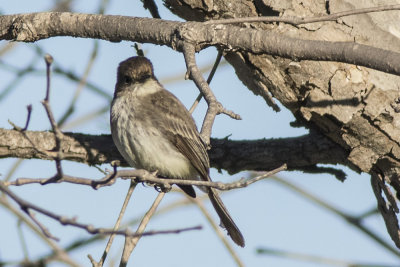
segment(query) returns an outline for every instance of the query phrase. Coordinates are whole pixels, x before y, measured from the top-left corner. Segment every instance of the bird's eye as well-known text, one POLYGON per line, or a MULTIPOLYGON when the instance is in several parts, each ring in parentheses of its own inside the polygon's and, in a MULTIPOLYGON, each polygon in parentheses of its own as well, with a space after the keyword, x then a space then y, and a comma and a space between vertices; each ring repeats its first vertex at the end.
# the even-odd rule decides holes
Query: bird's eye
POLYGON ((124 83, 127 84, 131 84, 132 82, 132 78, 128 76, 124 76, 124 83))
POLYGON ((151 78, 151 75, 147 74, 144 75, 139 78, 140 83, 141 82, 145 82, 147 79, 151 78))

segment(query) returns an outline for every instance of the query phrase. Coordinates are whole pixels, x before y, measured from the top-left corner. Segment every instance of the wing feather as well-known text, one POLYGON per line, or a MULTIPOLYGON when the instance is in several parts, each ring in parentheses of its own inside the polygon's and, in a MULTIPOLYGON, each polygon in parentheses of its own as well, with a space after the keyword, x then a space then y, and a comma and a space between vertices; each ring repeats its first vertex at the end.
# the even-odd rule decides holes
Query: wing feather
POLYGON ((180 152, 188 159, 200 175, 203 180, 208 181, 209 179, 209 158, 205 147, 202 141, 194 121, 190 114, 181 102, 172 94, 168 90, 163 90, 155 94, 150 98, 152 103, 153 107, 161 110, 161 112, 156 114, 162 114, 162 116, 158 118, 152 118, 151 121, 156 124, 155 127, 159 127, 168 138, 168 139, 177 149, 180 152), (161 119, 163 123, 159 123, 161 119))

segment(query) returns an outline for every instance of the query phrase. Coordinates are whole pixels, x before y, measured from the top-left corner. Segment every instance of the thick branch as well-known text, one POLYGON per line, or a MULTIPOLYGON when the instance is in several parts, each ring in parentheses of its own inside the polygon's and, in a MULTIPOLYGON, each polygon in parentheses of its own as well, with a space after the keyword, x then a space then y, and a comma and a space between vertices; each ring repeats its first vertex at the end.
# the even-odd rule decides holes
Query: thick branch
POLYGON ((269 31, 218 24, 213 25, 196 22, 185 23, 155 19, 106 15, 78 14, 66 12, 45 12, 36 13, 0 16, 0 40, 10 40, 28 42, 32 42, 56 36, 66 36, 101 39, 117 42, 125 40, 162 45, 166 45, 178 50, 182 50, 183 41, 198 44, 197 50, 210 46, 217 46, 232 50, 237 49, 258 54, 268 54, 298 60, 334 61, 348 63, 371 68, 385 72, 400 75, 400 53, 351 42, 336 42, 305 40, 289 37, 269 31))
MULTIPOLYGON (((250 140, 234 141, 226 139, 211 139, 212 148, 209 152, 212 167, 227 170, 230 174, 245 170, 255 170, 262 171, 274 169, 286 163, 290 170, 298 169, 303 170, 320 163, 331 164, 346 164, 346 151, 325 137, 314 132, 313 134, 292 138, 265 140, 250 140)), ((64 159, 91 165, 109 163, 114 160, 120 160, 123 166, 127 166, 114 145, 110 135, 103 135, 97 136, 74 133, 64 133, 62 148, 64 159)), ((26 136, 35 144, 36 150, 32 145, 20 132, 13 130, 0 129, 0 158, 8 158, 12 157, 30 159, 34 158, 52 160, 56 154, 54 137, 51 132, 26 131, 26 136)))

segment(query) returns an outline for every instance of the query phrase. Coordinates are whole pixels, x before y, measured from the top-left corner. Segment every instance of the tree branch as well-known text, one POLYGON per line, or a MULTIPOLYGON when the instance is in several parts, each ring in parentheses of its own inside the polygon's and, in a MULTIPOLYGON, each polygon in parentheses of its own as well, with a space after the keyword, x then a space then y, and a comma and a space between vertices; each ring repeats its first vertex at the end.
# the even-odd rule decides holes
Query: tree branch
POLYGON ((164 45, 181 51, 185 42, 196 44, 196 52, 209 46, 217 46, 225 49, 246 51, 258 54, 266 54, 299 60, 335 61, 363 66, 389 73, 400 75, 400 53, 351 42, 337 42, 305 40, 286 36, 269 31, 218 24, 216 25, 197 22, 190 22, 184 23, 180 22, 146 18, 138 18, 122 16, 86 14, 80 14, 65 12, 45 12, 41 13, 35 13, 0 16, 0 40, 9 40, 25 42, 34 42, 39 40, 57 36, 67 36, 108 40, 114 42, 119 42, 123 40, 164 45))
MULTIPOLYGON (((63 225, 68 225, 72 226, 86 230, 89 234, 99 234, 110 235, 114 234, 118 235, 122 235, 126 237, 131 237, 131 238, 157 234, 163 234, 178 233, 183 231, 192 230, 199 230, 202 228, 198 226, 182 229, 162 231, 155 231, 136 233, 132 233, 129 229, 123 230, 118 230, 103 228, 95 228, 93 225, 85 224, 77 222, 76 218, 69 218, 54 213, 50 211, 40 207, 21 198, 8 189, 4 182, 0 181, 0 190, 14 200, 20 207, 24 212, 28 213, 32 210, 51 218, 57 221, 63 225)), ((45 235, 54 239, 54 237, 50 236, 47 230, 43 231, 44 227, 36 220, 33 221, 40 227, 45 235)), ((30 215, 31 219, 34 218, 30 215)))
MULTIPOLYGON (((212 148, 209 152, 211 166, 218 169, 224 169, 231 174, 246 170, 267 171, 286 163, 289 170, 302 170, 307 167, 312 167, 318 164, 343 164, 355 168, 346 160, 347 152, 338 145, 318 133, 312 133, 308 135, 293 138, 248 140, 211 139, 212 148)), ((74 133, 64 133, 62 142, 63 159, 91 165, 110 163, 115 160, 119 160, 122 166, 128 166, 114 145, 110 135, 101 135, 97 136, 74 133)), ((53 132, 28 131, 24 132, 34 144, 32 144, 25 138, 23 134, 15 130, 0 129, 0 158, 8 158, 12 157, 28 159, 38 159, 53 160, 56 152, 54 152, 55 144, 53 132)))
POLYGON ((211 187, 220 190, 231 190, 246 187, 256 182, 266 178, 288 168, 285 164, 281 166, 256 177, 249 179, 241 179, 235 182, 227 183, 207 181, 190 180, 180 179, 160 178, 144 169, 138 169, 122 170, 118 171, 115 169, 113 173, 108 174, 99 180, 96 180, 84 178, 65 175, 56 180, 52 178, 47 179, 43 178, 18 178, 14 181, 8 182, 2 182, 4 186, 8 186, 12 185, 17 186, 21 186, 29 184, 38 184, 45 185, 51 183, 61 183, 63 182, 77 184, 90 186, 95 189, 113 184, 116 178, 130 179, 134 182, 139 183, 147 183, 154 184, 163 190, 170 191, 173 184, 184 185, 191 185, 211 187))
POLYGON ((187 68, 189 75, 199 89, 206 101, 208 105, 207 112, 204 119, 201 131, 201 135, 204 142, 209 146, 212 128, 216 115, 223 113, 235 119, 240 120, 241 118, 240 116, 232 112, 225 109, 220 102, 218 102, 214 94, 211 90, 207 81, 203 77, 197 66, 195 58, 195 46, 189 43, 185 43, 183 47, 183 51, 187 68))

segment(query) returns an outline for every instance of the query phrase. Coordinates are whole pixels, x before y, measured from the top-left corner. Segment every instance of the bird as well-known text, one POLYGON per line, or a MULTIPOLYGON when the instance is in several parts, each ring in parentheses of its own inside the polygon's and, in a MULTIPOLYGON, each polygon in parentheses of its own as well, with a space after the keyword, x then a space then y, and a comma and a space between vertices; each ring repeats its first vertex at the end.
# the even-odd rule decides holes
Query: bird
MULTIPOLYGON (((209 159, 205 144, 198 131, 194 120, 189 112, 180 100, 162 86, 154 74, 153 66, 150 60, 143 56, 135 56, 122 61, 119 65, 117 71, 117 80, 110 112, 110 122, 112 137, 117 149, 130 166, 139 169, 144 169, 151 172, 155 172, 159 177, 176 179, 211 181, 209 172, 210 166, 209 159)), ((237 245, 244 247, 245 241, 241 232, 234 222, 222 201, 216 189, 209 187, 202 187, 208 196, 221 221, 221 226, 227 230, 228 234, 237 245)), ((196 193, 192 185, 177 185, 189 196, 195 198, 196 193)))

